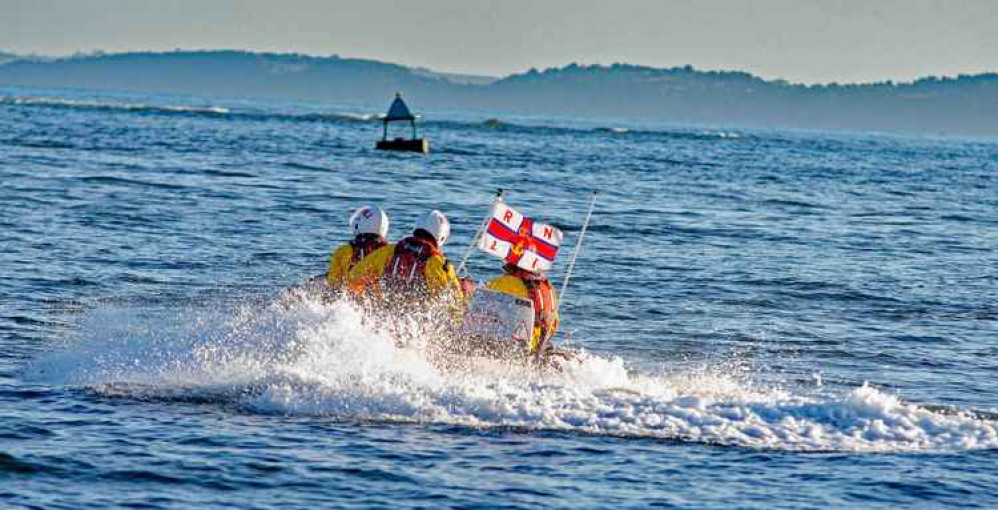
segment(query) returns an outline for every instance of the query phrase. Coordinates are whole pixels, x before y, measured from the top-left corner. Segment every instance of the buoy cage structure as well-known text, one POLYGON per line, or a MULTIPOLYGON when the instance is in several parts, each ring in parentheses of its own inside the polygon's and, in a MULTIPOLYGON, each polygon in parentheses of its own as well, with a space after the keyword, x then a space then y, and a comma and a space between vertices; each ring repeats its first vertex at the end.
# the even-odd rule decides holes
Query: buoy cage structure
POLYGON ((383 150, 427 153, 429 148, 428 141, 418 137, 416 122, 417 118, 410 110, 398 92, 387 113, 383 118, 383 138, 376 143, 376 150, 383 150), (413 137, 408 139, 399 137, 388 139, 388 130, 390 122, 410 122, 413 137))

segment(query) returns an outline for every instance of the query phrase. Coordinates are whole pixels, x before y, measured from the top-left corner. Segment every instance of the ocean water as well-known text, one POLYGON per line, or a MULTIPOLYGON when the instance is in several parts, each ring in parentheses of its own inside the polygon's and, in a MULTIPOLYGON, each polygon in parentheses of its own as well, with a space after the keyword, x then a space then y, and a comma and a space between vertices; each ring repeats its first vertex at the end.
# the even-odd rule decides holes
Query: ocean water
MULTIPOLYGON (((428 112, 423 128, 433 151, 427 156, 372 151, 380 127, 367 111, 336 106, 202 98, 0 89, 0 506, 13 508, 636 507, 993 507, 998 504, 998 251, 998 142, 838 133, 737 130, 619 121, 503 116, 497 125, 472 112, 428 112), (393 239, 407 233, 416 217, 434 207, 449 214, 455 231, 445 251, 460 260, 497 187, 506 189, 509 204, 566 230, 566 244, 574 244, 590 191, 600 198, 564 307, 562 342, 584 353, 558 373, 479 360, 450 370, 431 363, 420 348, 399 348, 350 304, 279 299, 283 290, 323 271, 330 249, 347 239, 345 222, 354 207, 376 201, 391 214, 393 239)), ((471 258, 471 274, 485 280, 498 272, 497 262, 480 253, 471 258)), ((558 280, 567 262, 567 248, 554 272, 558 280)))

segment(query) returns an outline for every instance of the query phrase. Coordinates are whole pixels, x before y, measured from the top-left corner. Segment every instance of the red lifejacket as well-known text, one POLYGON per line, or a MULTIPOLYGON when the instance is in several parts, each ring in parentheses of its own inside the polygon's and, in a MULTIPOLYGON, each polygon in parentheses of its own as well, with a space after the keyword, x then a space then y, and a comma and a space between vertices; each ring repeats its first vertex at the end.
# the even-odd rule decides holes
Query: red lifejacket
POLYGON ((540 329, 542 342, 549 334, 553 334, 553 330, 557 325, 557 317, 555 307, 555 292, 552 284, 546 276, 520 270, 512 274, 523 282, 528 291, 528 297, 533 303, 536 324, 540 329))
POLYGON ((433 241, 418 237, 410 236, 397 243, 386 267, 383 277, 392 282, 406 282, 425 281, 425 271, 428 260, 434 255, 442 256, 442 252, 433 241))
POLYGON ((352 253, 350 267, 354 267, 358 262, 371 253, 380 248, 387 245, 387 241, 382 237, 374 234, 362 234, 355 237, 350 243, 352 249, 352 253))

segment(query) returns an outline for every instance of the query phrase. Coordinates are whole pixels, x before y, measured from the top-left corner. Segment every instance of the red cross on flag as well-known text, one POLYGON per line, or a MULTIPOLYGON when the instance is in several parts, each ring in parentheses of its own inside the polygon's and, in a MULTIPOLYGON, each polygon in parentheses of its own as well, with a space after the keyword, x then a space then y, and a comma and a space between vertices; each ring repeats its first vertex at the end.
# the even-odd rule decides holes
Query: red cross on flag
POLYGON ((493 204, 491 217, 479 243, 479 248, 484 251, 528 271, 541 272, 550 270, 563 238, 563 233, 558 229, 549 225, 535 222, 500 201, 493 204))

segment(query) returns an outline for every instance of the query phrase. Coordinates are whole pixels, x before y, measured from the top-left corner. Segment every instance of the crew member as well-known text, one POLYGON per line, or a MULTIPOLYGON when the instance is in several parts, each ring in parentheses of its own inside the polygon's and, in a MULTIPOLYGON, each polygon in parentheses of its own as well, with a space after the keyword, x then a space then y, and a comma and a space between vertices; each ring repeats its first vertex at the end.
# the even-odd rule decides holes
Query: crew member
POLYGON ((339 247, 331 254, 328 268, 325 278, 327 284, 332 288, 337 289, 345 284, 350 270, 365 258, 388 244, 386 238, 389 228, 389 219, 387 215, 380 207, 365 205, 354 212, 349 221, 350 228, 354 235, 353 240, 339 247))
POLYGON ((446 259, 441 250, 450 235, 450 225, 445 215, 439 211, 433 210, 417 222, 412 234, 395 244, 386 245, 366 257, 351 270, 347 278, 350 289, 356 293, 370 292, 375 286, 382 297, 389 299, 402 299, 412 301, 441 298, 460 300, 462 295, 460 285, 453 267, 446 259))
POLYGON ((559 319, 557 312, 557 300, 553 286, 545 274, 538 272, 534 272, 523 269, 514 264, 506 263, 502 268, 505 274, 493 280, 487 284, 487 288, 523 299, 529 299, 533 304, 535 316, 533 333, 529 350, 530 354, 536 354, 542 347, 546 350, 551 347, 550 340, 558 329, 559 319))

